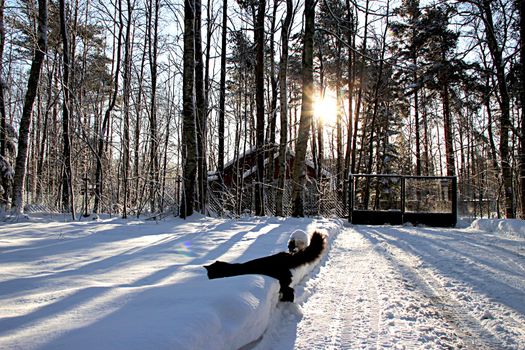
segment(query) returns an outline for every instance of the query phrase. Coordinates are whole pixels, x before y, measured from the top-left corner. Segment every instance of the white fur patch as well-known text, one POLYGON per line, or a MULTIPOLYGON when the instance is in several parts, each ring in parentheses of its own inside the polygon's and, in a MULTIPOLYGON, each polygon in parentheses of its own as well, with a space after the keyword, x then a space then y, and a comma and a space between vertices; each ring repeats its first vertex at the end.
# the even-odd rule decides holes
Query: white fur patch
POLYGON ((305 231, 301 230, 295 230, 290 236, 289 241, 293 241, 295 242, 295 246, 297 250, 304 250, 309 244, 309 237, 307 233, 305 231))

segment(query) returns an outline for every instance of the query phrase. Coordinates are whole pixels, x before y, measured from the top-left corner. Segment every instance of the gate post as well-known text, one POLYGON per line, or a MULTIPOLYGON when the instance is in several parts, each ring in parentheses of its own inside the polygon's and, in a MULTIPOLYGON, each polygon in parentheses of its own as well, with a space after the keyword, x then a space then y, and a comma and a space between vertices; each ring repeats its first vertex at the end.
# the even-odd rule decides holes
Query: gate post
POLYGON ((404 176, 400 176, 401 184, 401 209, 400 207, 401 213, 401 222, 404 223, 405 223, 405 217, 404 219, 405 214, 406 204, 406 187, 405 183, 406 177, 404 176))
POLYGON ((354 179, 352 174, 350 174, 348 179, 349 183, 348 189, 348 219, 349 223, 352 223, 352 218, 354 206, 354 179))
POLYGON ((458 208, 457 201, 457 176, 453 176, 455 177, 452 177, 452 198, 451 196, 452 204, 453 224, 452 226, 456 226, 457 222, 457 206, 458 208))

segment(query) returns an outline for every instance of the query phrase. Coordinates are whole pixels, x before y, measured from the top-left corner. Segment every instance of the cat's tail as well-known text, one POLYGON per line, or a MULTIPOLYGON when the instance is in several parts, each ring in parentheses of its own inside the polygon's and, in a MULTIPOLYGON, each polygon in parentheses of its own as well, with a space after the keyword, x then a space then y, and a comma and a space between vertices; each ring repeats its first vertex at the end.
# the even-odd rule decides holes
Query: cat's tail
POLYGON ((310 244, 304 249, 292 255, 291 261, 290 268, 295 268, 299 266, 307 264, 312 262, 319 258, 323 252, 326 246, 326 239, 324 234, 318 231, 314 231, 310 240, 310 244))

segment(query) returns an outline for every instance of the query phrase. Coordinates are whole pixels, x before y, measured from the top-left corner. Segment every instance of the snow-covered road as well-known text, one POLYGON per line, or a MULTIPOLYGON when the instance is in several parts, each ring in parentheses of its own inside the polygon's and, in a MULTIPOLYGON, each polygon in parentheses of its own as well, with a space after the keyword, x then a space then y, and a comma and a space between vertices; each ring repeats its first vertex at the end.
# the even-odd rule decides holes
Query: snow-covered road
POLYGON ((406 227, 379 227, 355 226, 344 230, 334 240, 329 254, 310 278, 296 287, 298 308, 287 305, 280 306, 273 322, 257 349, 382 349, 386 348, 417 349, 525 349, 525 247, 522 242, 490 234, 471 234, 467 231, 406 227))

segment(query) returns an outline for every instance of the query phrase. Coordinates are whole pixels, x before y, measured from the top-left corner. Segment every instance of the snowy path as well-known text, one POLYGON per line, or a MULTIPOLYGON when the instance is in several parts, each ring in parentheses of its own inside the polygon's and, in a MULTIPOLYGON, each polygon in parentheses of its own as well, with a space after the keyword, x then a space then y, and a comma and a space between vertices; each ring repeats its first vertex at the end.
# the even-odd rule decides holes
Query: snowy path
POLYGON ((525 250, 521 243, 491 235, 479 234, 471 235, 459 230, 444 230, 408 227, 375 227, 358 226, 346 229, 335 238, 328 256, 311 278, 296 287, 298 310, 289 305, 280 305, 274 323, 256 349, 278 348, 283 349, 438 349, 462 348, 471 349, 525 349, 525 250))

